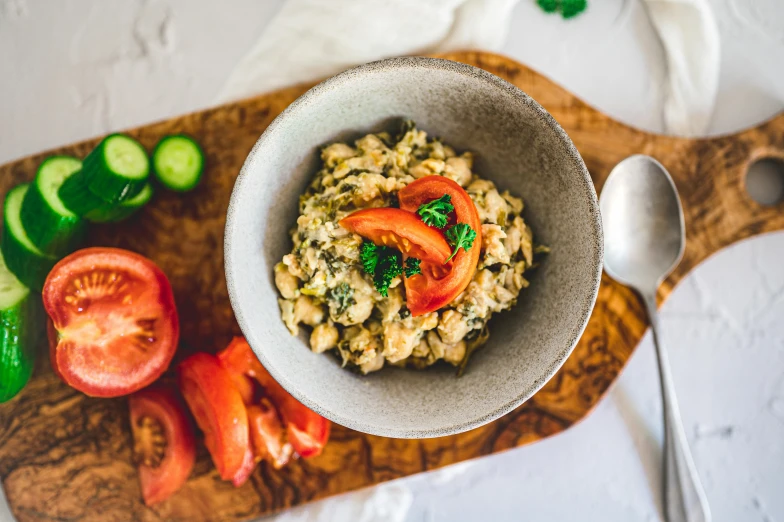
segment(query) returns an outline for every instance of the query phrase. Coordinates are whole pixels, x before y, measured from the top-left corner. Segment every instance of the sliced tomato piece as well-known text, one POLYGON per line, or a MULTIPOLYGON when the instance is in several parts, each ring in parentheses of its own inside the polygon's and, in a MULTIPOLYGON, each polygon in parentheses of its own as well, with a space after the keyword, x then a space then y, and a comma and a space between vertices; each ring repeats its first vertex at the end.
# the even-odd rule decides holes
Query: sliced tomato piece
POLYGON ((241 487, 248 480, 255 468, 257 463, 252 448, 249 446, 246 451, 240 468, 231 479, 232 484, 236 487, 241 487))
MULTIPOLYGON (((254 382, 246 373, 247 363, 244 359, 246 355, 242 349, 236 350, 235 345, 239 342, 244 342, 244 338, 240 337, 234 337, 229 346, 217 354, 218 359, 231 375, 235 386, 241 395, 245 404, 248 405, 255 403, 256 393, 254 382)), ((251 352, 251 356, 258 362, 254 355, 251 352)))
POLYGON ((161 270, 150 260, 133 252, 114 248, 87 248, 73 253, 57 263, 48 276, 43 289, 43 303, 57 333, 53 354, 53 366, 66 383, 90 396, 114 397, 131 393, 149 385, 166 370, 175 352, 179 336, 179 321, 170 283, 161 270))
POLYGON ((288 463, 293 451, 292 445, 286 442, 286 434, 281 420, 275 408, 269 400, 262 398, 259 405, 250 406, 247 410, 249 420, 251 441, 257 461, 266 460, 272 464, 275 469, 280 469, 288 463))
POLYGON ((367 239, 378 245, 383 245, 395 248, 399 250, 408 257, 414 257, 424 261, 436 264, 443 264, 451 253, 451 249, 441 232, 424 224, 417 215, 411 212, 395 208, 372 208, 357 211, 342 219, 339 223, 342 227, 367 239))
POLYGON ((185 415, 184 406, 172 388, 161 386, 155 386, 136 393, 129 398, 130 418, 134 441, 134 458, 137 464, 143 499, 146 505, 150 506, 168 498, 185 483, 194 466, 196 453, 193 427, 185 415))
POLYGON ((467 251, 460 249, 453 259, 451 269, 446 271, 439 265, 423 260, 420 266, 422 273, 405 279, 406 305, 414 317, 440 309, 454 300, 470 283, 476 270, 481 251, 482 243, 481 221, 475 205, 466 191, 455 182, 442 176, 433 175, 421 178, 404 187, 398 194, 400 208, 406 211, 415 212, 423 204, 441 197, 446 194, 451 197, 451 203, 454 207, 455 222, 468 224, 477 233, 472 248, 467 251))
POLYGON ((199 427, 204 433, 205 444, 220 475, 225 480, 232 480, 242 467, 249 447, 249 432, 247 414, 241 395, 234 386, 232 377, 215 356, 204 353, 197 353, 184 360, 178 367, 178 378, 181 391, 199 427))
POLYGON ((286 434, 295 451, 301 456, 306 458, 320 454, 327 442, 330 434, 331 425, 329 421, 306 407, 289 394, 269 373, 258 360, 246 340, 242 337, 235 337, 221 355, 223 360, 238 372, 245 374, 256 379, 264 390, 265 394, 276 407, 286 428, 286 434))

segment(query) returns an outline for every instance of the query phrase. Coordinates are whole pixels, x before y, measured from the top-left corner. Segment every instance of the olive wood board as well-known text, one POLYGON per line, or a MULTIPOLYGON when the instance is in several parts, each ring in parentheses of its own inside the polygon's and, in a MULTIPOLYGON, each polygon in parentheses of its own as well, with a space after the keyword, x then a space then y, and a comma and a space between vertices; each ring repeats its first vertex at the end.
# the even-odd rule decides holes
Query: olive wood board
MULTIPOLYGON (((371 436, 334 425, 329 445, 319 457, 294 462, 278 472, 265 464, 258 467, 247 484, 237 489, 219 478, 201 441, 195 467, 187 484, 167 501, 150 508, 143 504, 131 453, 132 444, 126 399, 91 399, 61 383, 52 373, 44 345, 33 379, 16 398, 0 406, 0 478, 13 514, 22 522, 45 520, 160 521, 237 521, 265 515, 296 505, 527 444, 561 432, 586 417, 616 379, 648 326, 641 303, 633 292, 604 276, 594 311, 583 336, 564 366, 536 395, 505 417, 463 434, 424 440, 403 440, 371 436)), ((197 138, 206 152, 207 168, 200 186, 185 195, 159 190, 152 203, 125 223, 90 227, 88 243, 130 249, 153 259, 170 278, 180 313, 182 345, 172 366, 193 350, 216 352, 241 333, 230 309, 223 269, 223 237, 226 210, 234 181, 247 154, 266 126, 310 86, 298 86, 130 130, 149 150, 164 134, 186 132, 197 138)), ((784 203, 768 207, 757 204, 745 191, 745 172, 752 161, 768 157, 784 160, 784 113, 754 128, 736 134, 707 139, 688 139, 655 135, 628 127, 597 111, 540 74, 508 58, 481 52, 456 52, 443 57, 480 67, 518 86, 544 106, 567 131, 580 152, 599 190, 615 164, 631 154, 642 153, 656 157, 671 173, 683 200, 688 241, 684 258, 659 291, 662 300, 687 273, 714 252, 743 238, 784 228, 784 203)), ((18 183, 31 180, 41 159, 53 153, 84 157, 99 138, 24 158, 0 167, 0 195, 18 183)))

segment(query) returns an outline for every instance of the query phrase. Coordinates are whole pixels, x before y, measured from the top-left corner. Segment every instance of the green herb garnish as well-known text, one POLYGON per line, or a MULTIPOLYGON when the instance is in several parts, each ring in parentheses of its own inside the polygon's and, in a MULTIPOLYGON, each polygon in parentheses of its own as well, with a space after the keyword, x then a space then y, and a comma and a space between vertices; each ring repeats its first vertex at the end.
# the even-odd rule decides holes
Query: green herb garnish
POLYGON ((378 260, 378 247, 373 243, 369 241, 364 241, 360 248, 360 258, 364 271, 370 275, 374 275, 378 260))
POLYGON ((448 214, 454 210, 454 207, 451 203, 451 196, 445 194, 440 198, 421 205, 418 209, 417 212, 425 224, 439 228, 444 228, 448 221, 448 214))
POLYGON ((552 13, 560 11, 561 16, 565 19, 573 18, 583 12, 587 7, 587 0, 536 0, 541 9, 548 13, 552 13))
POLYGON ((403 273, 403 268, 400 254, 396 251, 387 247, 380 247, 381 252, 374 275, 374 285, 378 292, 384 297, 388 297, 388 290, 392 281, 403 273))
POLYGON ((459 223, 446 230, 445 235, 447 241, 453 248, 453 252, 445 262, 445 263, 452 259, 457 253, 460 248, 462 248, 466 251, 470 250, 476 237, 476 232, 467 224, 463 223, 459 223))
POLYGON ((360 259, 364 271, 373 277, 374 285, 378 292, 384 297, 388 297, 388 289, 393 279, 403 273, 402 255, 399 252, 391 248, 384 246, 378 246, 369 241, 364 241, 360 248, 360 259))
POLYGON ((420 266, 421 260, 413 257, 407 259, 405 263, 404 273, 407 278, 422 273, 420 266))

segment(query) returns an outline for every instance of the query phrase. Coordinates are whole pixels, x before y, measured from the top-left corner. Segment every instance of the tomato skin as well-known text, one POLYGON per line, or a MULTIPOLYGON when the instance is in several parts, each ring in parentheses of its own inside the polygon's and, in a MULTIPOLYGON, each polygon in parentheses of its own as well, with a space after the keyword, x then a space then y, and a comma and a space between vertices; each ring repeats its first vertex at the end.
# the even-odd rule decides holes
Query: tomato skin
POLYGON ((249 445, 246 451, 240 468, 231 479, 232 484, 236 487, 241 487, 248 480, 255 468, 257 463, 255 459, 253 451, 249 445))
POLYGON ((468 224, 477 233, 472 248, 468 251, 460 249, 452 260, 451 270, 446 272, 440 267, 424 261, 420 265, 423 274, 405 278, 406 304, 413 316, 419 316, 439 309, 449 304, 469 285, 476 270, 482 247, 482 234, 481 221, 475 205, 466 191, 455 182, 442 176, 432 175, 418 179, 399 191, 398 196, 401 210, 416 212, 420 205, 441 197, 446 193, 450 196, 457 222, 468 224))
POLYGON ((415 257, 426 263, 443 264, 451 253, 451 249, 441 232, 424 224, 417 215, 409 211, 393 208, 371 208, 354 212, 341 220, 339 224, 343 227, 377 244, 396 248, 409 257, 415 257))
POLYGON ((284 423, 289 441, 297 453, 304 458, 315 456, 321 453, 328 440, 331 428, 331 424, 328 420, 309 409, 298 401, 291 395, 275 380, 258 360, 244 337, 235 337, 222 354, 223 360, 237 371, 256 379, 264 390, 265 394, 276 407, 284 423))
POLYGON ((231 481, 242 467, 249 447, 249 432, 247 414, 241 395, 234 386, 232 377, 215 356, 204 353, 196 353, 183 361, 178 368, 178 382, 183 395, 198 425, 204 433, 205 444, 222 479, 231 481))
POLYGON ((154 468, 140 463, 138 470, 144 502, 149 506, 167 499, 185 483, 194 466, 196 453, 193 428, 186 416, 182 402, 171 388, 162 386, 154 386, 138 392, 129 398, 130 421, 133 428, 145 416, 151 417, 161 425, 166 441, 166 449, 160 465, 154 468))
POLYGON ((57 332, 51 319, 47 317, 47 335, 49 346, 50 365, 54 373, 61 381, 65 382, 63 377, 57 365, 56 356, 56 349, 59 341, 57 332))
POLYGON ((256 460, 268 460, 278 470, 287 464, 291 456, 293 449, 291 445, 285 442, 286 434, 282 423, 273 405, 266 399, 261 399, 260 404, 248 407, 248 413, 250 429, 250 434, 256 460))
POLYGON ((117 397, 142 389, 154 381, 167 369, 176 350, 179 337, 179 321, 170 283, 161 270, 150 260, 133 252, 114 248, 88 248, 77 251, 58 262, 47 277, 42 294, 44 306, 57 333, 54 337, 58 341, 50 351, 53 369, 67 384, 88 395, 98 397, 117 397))

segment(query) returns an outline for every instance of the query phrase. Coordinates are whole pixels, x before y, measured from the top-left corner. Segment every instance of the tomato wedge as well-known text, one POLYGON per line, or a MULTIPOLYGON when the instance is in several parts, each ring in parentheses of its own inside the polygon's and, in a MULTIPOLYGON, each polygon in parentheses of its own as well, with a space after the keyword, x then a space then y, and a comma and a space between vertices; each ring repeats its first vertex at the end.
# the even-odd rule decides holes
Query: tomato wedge
POLYGON ((273 405, 266 399, 261 399, 260 404, 247 407, 250 429, 250 435, 256 461, 266 460, 270 462, 276 470, 288 463, 293 451, 292 445, 285 441, 285 433, 283 425, 273 405))
POLYGON ((283 421, 289 441, 297 453, 304 458, 315 456, 321 453, 329 438, 331 425, 328 420, 309 409, 294 398, 272 377, 258 360, 246 340, 242 337, 235 337, 230 344, 219 356, 223 362, 234 371, 255 378, 263 388, 266 395, 276 407, 283 421))
POLYGON ((249 431, 247 413, 241 396, 234 386, 232 377, 215 356, 204 353, 197 353, 184 360, 178 367, 178 378, 181 391, 200 429, 204 432, 205 444, 222 479, 233 480, 244 464, 249 446, 249 431))
POLYGON ((130 418, 134 441, 134 457, 137 463, 143 499, 146 505, 150 506, 168 498, 185 483, 194 466, 196 453, 193 429, 185 414, 182 402, 172 389, 160 385, 137 392, 129 398, 130 418))
POLYGON ((417 258, 424 262, 443 264, 451 253, 451 249, 441 232, 424 224, 417 215, 411 212, 395 208, 372 208, 357 211, 342 219, 339 223, 342 227, 367 239, 378 245, 383 245, 395 248, 407 256, 417 258))
POLYGON ((252 449, 249 445, 245 452, 241 467, 240 468, 231 479, 232 484, 236 487, 241 487, 248 480, 255 468, 257 463, 252 449))
POLYGON ((405 278, 406 304, 413 316, 419 316, 439 309, 453 301, 470 283, 476 270, 481 250, 482 240, 481 221, 475 205, 466 191, 455 182, 442 176, 432 175, 418 179, 399 191, 398 196, 401 209, 413 213, 423 204, 441 197, 446 194, 450 196, 457 222, 468 224, 477 233, 472 248, 468 251, 460 249, 452 260, 451 270, 445 272, 442 267, 424 259, 420 266, 423 274, 405 278))
POLYGON ((43 303, 57 333, 49 338, 56 342, 51 355, 53 367, 66 383, 88 395, 99 397, 114 397, 131 393, 149 385, 166 370, 176 350, 179 334, 179 321, 170 283, 161 270, 150 260, 133 252, 114 248, 88 248, 75 252, 58 262, 47 277, 42 293, 43 303))

